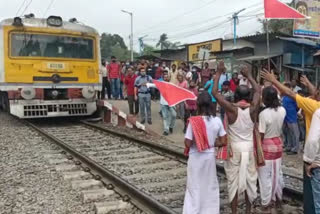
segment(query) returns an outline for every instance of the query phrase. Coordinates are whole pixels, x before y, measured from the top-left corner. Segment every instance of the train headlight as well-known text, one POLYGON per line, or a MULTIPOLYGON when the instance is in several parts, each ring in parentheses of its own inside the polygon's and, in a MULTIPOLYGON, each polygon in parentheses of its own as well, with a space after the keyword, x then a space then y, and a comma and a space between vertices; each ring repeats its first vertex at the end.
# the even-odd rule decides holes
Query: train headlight
POLYGON ((36 95, 36 92, 34 88, 30 87, 24 87, 26 88, 22 88, 21 93, 21 95, 24 99, 29 100, 34 99, 36 95))
POLYGON ((50 96, 54 99, 56 99, 59 95, 59 91, 57 90, 52 90, 50 96))
POLYGON ((61 17, 57 16, 50 16, 49 18, 48 16, 47 23, 48 25, 58 27, 62 26, 62 24, 63 22, 61 17))
POLYGON ((82 89, 82 93, 83 97, 87 99, 91 99, 95 96, 95 92, 94 88, 89 86, 90 87, 85 87, 82 89))

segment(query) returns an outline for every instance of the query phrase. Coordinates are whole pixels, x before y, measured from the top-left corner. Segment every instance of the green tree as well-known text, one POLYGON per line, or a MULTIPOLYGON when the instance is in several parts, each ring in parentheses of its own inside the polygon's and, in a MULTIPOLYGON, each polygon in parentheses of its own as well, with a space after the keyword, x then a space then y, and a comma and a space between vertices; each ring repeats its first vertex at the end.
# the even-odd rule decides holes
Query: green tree
POLYGON ((161 46, 160 47, 161 50, 168 49, 177 49, 180 44, 180 42, 177 42, 173 43, 169 41, 168 42, 168 38, 167 34, 164 33, 160 35, 160 38, 157 44, 156 43, 156 47, 157 47, 161 46))
POLYGON ((158 47, 159 47, 159 45, 161 50, 168 49, 170 44, 169 43, 167 34, 163 33, 161 36, 160 34, 160 38, 157 44, 156 43, 156 47, 158 47))
POLYGON ((175 42, 173 43, 169 42, 169 48, 172 49, 178 49, 178 47, 182 44, 179 42, 175 42))
MULTIPOLYGON (((279 20, 273 19, 275 20, 270 20, 268 21, 269 27, 269 32, 278 33, 282 33, 290 35, 292 35, 293 29, 293 20, 279 20)), ((263 25, 263 32, 267 33, 267 29, 266 20, 262 20, 260 21, 263 25)))
POLYGON ((101 53, 101 57, 105 59, 110 60, 110 59, 112 55, 116 56, 119 60, 125 60, 130 59, 130 54, 128 49, 123 39, 120 35, 116 34, 111 34, 103 33, 101 36, 100 43, 101 53))
POLYGON ((145 55, 153 55, 157 56, 158 55, 154 53, 154 51, 158 50, 154 47, 150 45, 146 44, 144 46, 143 52, 140 54, 145 55))
POLYGON ((130 52, 126 49, 122 48, 120 44, 117 44, 111 47, 111 52, 113 56, 117 57, 118 60, 123 61, 130 59, 130 52))

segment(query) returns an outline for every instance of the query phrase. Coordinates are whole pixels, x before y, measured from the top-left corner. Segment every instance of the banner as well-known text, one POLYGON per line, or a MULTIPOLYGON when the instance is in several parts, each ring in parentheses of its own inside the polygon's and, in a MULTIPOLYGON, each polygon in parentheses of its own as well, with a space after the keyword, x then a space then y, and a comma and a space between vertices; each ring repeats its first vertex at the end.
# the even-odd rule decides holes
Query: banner
POLYGON ((223 40, 219 39, 217 40, 216 40, 204 42, 192 44, 188 44, 188 61, 192 62, 197 61, 203 60, 199 55, 200 50, 207 49, 210 53, 209 59, 213 59, 216 57, 210 52, 217 52, 222 50, 222 41, 223 40))
POLYGON ((154 87, 154 86, 159 90, 161 95, 167 102, 170 107, 174 106, 178 104, 187 100, 196 100, 197 98, 194 94, 194 93, 188 90, 177 86, 171 83, 162 81, 153 80, 153 84, 151 83, 147 83, 147 87, 154 87))
POLYGON ((295 3, 295 7, 298 11, 302 13, 308 17, 310 17, 310 19, 300 20, 295 20, 294 23, 293 32, 293 36, 307 37, 312 38, 320 39, 320 1, 318 0, 295 0, 294 3, 295 3))

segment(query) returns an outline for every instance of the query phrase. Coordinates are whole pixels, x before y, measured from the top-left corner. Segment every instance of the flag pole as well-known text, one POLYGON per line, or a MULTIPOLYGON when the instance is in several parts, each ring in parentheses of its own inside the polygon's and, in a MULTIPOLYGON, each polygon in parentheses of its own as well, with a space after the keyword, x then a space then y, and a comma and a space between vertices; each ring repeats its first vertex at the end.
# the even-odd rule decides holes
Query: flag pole
POLYGON ((268 69, 269 73, 271 71, 270 64, 270 45, 269 30, 269 23, 268 19, 266 19, 266 23, 267 39, 267 47, 268 63, 268 69))

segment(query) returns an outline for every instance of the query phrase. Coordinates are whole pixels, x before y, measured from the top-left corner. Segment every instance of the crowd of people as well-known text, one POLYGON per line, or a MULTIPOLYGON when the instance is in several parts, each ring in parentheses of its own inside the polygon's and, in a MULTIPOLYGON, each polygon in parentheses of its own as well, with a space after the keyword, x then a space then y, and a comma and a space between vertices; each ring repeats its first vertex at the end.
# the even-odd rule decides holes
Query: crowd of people
MULTIPOLYGON (((319 88, 315 88, 305 76, 301 76, 301 82, 309 92, 309 96, 303 96, 295 92, 296 86, 291 83, 280 83, 274 72, 262 71, 263 85, 257 84, 248 68, 243 66, 241 73, 249 85, 236 85, 233 100, 226 98, 219 89, 219 84, 214 84, 213 88, 209 90, 210 94, 205 91, 199 95, 197 104, 199 109, 196 117, 191 117, 185 137, 185 145, 189 153, 187 187, 184 206, 184 213, 219 213, 219 185, 217 181, 216 167, 210 165, 216 161, 206 156, 214 157, 214 147, 222 147, 226 150, 217 150, 228 153, 224 165, 227 179, 229 200, 231 204, 232 213, 238 213, 238 200, 240 195, 244 193, 246 204, 246 213, 252 213, 251 207, 253 202, 257 199, 257 190, 259 185, 261 206, 253 213, 272 213, 272 208, 281 209, 284 184, 282 169, 282 159, 283 151, 287 151, 287 155, 293 155, 299 152, 300 146, 299 141, 298 114, 304 115, 307 137, 304 147, 304 213, 320 213, 320 161, 320 95, 319 88), (215 121, 215 105, 211 102, 213 98, 222 107, 224 114, 224 126, 221 120, 215 121), (212 93, 213 97, 209 98, 212 93)), ((225 70, 224 64, 220 61, 213 79, 213 83, 218 83, 225 70)))
MULTIPOLYGON (((148 88, 146 83, 150 83, 154 80, 164 81, 169 82, 175 85, 193 92, 197 96, 201 90, 207 90, 211 96, 213 105, 217 104, 211 92, 213 87, 214 69, 210 69, 208 63, 205 62, 202 69, 197 66, 190 66, 183 62, 180 65, 172 64, 169 68, 167 62, 142 60, 134 63, 124 62, 118 62, 116 57, 111 57, 111 61, 107 66, 104 60, 102 63, 103 89, 99 95, 99 99, 128 99, 129 111, 130 115, 136 115, 140 112, 140 121, 143 125, 145 123, 152 124, 151 111, 151 100, 160 100, 160 114, 164 122, 164 129, 163 134, 168 135, 172 132, 176 119, 180 119, 184 121, 185 127, 180 131, 186 132, 188 120, 191 116, 195 116, 197 112, 197 105, 195 100, 188 100, 172 108, 168 106, 166 102, 156 88, 148 88), (170 124, 168 129, 166 124, 170 124)), ((233 99, 233 94, 235 90, 235 86, 239 84, 238 75, 234 74, 232 78, 228 81, 227 73, 223 73, 219 84, 222 94, 228 99, 233 99)))
MULTIPOLYGON (((246 213, 251 213, 251 205, 257 198, 257 190, 259 185, 262 209, 258 213, 271 213, 271 208, 281 208, 282 192, 284 185, 282 169, 282 156, 284 152, 288 155, 296 155, 304 149, 303 157, 304 165, 304 207, 305 213, 320 213, 320 97, 319 88, 315 88, 305 75, 298 80, 301 87, 297 86, 297 80, 281 83, 277 74, 272 72, 268 72, 265 68, 261 71, 261 85, 256 81, 248 68, 243 65, 240 74, 234 73, 229 80, 223 61, 219 63, 216 69, 210 69, 209 64, 205 63, 202 69, 196 66, 190 66, 185 63, 179 65, 173 64, 168 68, 166 62, 150 62, 142 60, 136 64, 124 63, 116 63, 114 57, 112 62, 106 66, 104 86, 108 91, 107 95, 109 99, 128 99, 130 114, 140 114, 140 122, 152 124, 151 111, 151 99, 160 100, 160 113, 163 119, 163 135, 173 134, 176 118, 184 121, 184 127, 186 152, 189 157, 187 172, 187 185, 183 213, 219 213, 219 187, 216 170, 216 157, 223 158, 225 152, 224 165, 227 179, 229 200, 231 204, 232 213, 237 213, 239 195, 244 194, 246 203, 246 213), (188 90, 198 97, 197 100, 188 100, 175 106, 169 106, 166 100, 157 89, 148 86, 154 79, 167 82, 188 90)), ((104 88, 100 96, 105 97, 104 88)))

